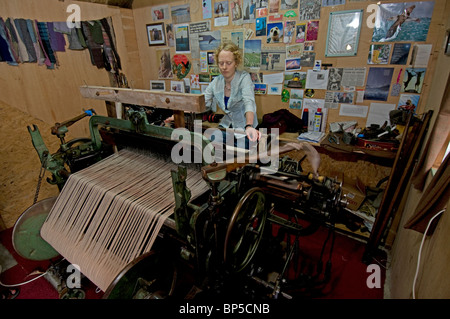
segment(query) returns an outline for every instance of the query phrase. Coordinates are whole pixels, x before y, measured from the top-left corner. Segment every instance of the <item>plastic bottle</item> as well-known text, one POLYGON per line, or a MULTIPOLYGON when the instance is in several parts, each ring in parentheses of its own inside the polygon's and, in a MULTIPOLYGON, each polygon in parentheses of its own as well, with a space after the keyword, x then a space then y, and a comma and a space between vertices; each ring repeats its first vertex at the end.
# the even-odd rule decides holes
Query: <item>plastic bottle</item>
POLYGON ((320 132, 321 130, 322 117, 323 115, 321 108, 318 108, 316 112, 315 111, 314 120, 314 132, 320 132))
POLYGON ((308 130, 309 116, 309 112, 307 108, 306 107, 303 111, 302 118, 302 122, 303 130, 309 131, 308 130))

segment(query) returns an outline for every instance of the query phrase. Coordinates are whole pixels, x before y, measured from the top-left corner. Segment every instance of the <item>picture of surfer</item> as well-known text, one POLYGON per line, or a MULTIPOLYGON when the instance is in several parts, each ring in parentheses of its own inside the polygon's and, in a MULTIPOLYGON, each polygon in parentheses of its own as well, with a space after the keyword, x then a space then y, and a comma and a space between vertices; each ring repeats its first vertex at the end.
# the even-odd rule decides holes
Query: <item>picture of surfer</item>
POLYGON ((434 6, 434 1, 422 2, 404 2, 380 4, 376 14, 375 24, 373 30, 372 42, 386 42, 393 41, 397 42, 402 41, 426 41, 434 6))
POLYGON ((410 17, 410 16, 412 12, 415 8, 417 6, 413 5, 404 10, 401 14, 396 16, 397 17, 392 17, 388 20, 396 20, 392 26, 389 29, 386 35, 386 39, 390 39, 391 38, 396 37, 401 29, 402 24, 408 21, 411 21, 420 22, 420 18, 414 18, 410 17))

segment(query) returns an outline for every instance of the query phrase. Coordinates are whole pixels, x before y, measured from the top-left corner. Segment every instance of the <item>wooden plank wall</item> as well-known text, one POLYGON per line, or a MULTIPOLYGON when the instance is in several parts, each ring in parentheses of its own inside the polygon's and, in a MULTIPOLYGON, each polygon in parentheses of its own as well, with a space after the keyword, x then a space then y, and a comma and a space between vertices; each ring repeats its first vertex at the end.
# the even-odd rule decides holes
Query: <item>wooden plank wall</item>
MULTIPOLYGON (((35 63, 24 63, 17 66, 11 66, 5 63, 0 63, 0 101, 8 105, 13 106, 47 123, 52 124, 70 119, 82 113, 82 109, 94 108, 98 114, 106 115, 105 102, 83 99, 79 91, 79 87, 86 84, 90 85, 109 86, 110 82, 108 72, 91 64, 88 50, 76 51, 66 49, 66 52, 58 52, 57 55, 60 65, 56 70, 50 70, 43 66, 39 66, 35 63)), ((98 4, 70 1, 42 0, 38 1, 18 0, 13 1, 5 0, 0 0, 0 14, 4 20, 9 17, 13 19, 18 18, 35 19, 41 22, 66 21, 71 13, 67 13, 67 7, 71 4, 80 5, 82 21, 99 19, 111 16, 113 20, 118 50, 122 63, 123 72, 127 77, 129 82, 136 86, 141 86, 142 76, 140 68, 139 53, 136 42, 133 13, 131 9, 124 9, 98 4)), ((87 136, 89 133, 86 120, 82 120, 69 128, 69 135, 74 137, 87 136)), ((26 127, 18 128, 26 133, 26 127)))
MULTIPOLYGON (((354 1, 347 0, 345 5, 322 7, 320 16, 318 40, 315 45, 316 59, 321 60, 323 64, 330 64, 334 67, 367 67, 366 77, 370 66, 366 63, 372 37, 373 30, 367 26, 366 21, 373 12, 366 12, 368 5, 377 3, 373 1, 354 1), (338 57, 326 58, 325 53, 329 13, 336 11, 352 10, 355 9, 363 9, 364 13, 357 55, 353 57, 338 57)), ((155 58, 157 49, 166 48, 166 46, 149 46, 146 31, 146 24, 153 23, 151 16, 151 7, 160 4, 178 5, 190 3, 191 7, 191 22, 202 21, 202 11, 200 5, 201 1, 166 1, 156 0, 152 1, 134 0, 133 7, 136 25, 136 30, 141 59, 143 74, 143 82, 147 89, 151 80, 157 80, 157 71, 159 64, 155 58)), ((442 23, 447 20, 448 14, 444 12, 446 0, 435 0, 434 10, 427 41, 422 43, 432 44, 432 52, 425 77, 418 109, 419 113, 425 111, 430 86, 430 82, 436 67, 436 54, 441 48, 446 33, 442 23)), ((301 116, 300 110, 289 109, 289 103, 281 102, 281 96, 265 95, 256 97, 258 116, 260 120, 263 114, 269 113, 281 108, 288 108, 294 115, 301 116)), ((365 127, 366 118, 339 117, 339 109, 333 109, 329 111, 328 122, 356 120, 360 127, 365 127)), ((406 69, 401 65, 382 65, 394 68, 392 84, 396 82, 398 72, 401 68, 406 69)), ((220 29, 227 30, 245 27, 254 29, 254 24, 244 24, 240 26, 235 26, 231 24, 220 29)), ((325 90, 316 90, 315 98, 321 99, 325 97, 325 90)), ((391 103, 397 105, 399 98, 389 96, 388 101, 379 103, 391 103)), ((372 102, 379 102, 366 100, 359 105, 368 105, 372 102)), ((257 37, 253 36, 252 39, 261 39, 264 45, 265 37, 257 37)), ((384 3, 405 2, 409 1, 392 0, 384 3)), ((210 19, 213 30, 219 29, 213 26, 213 19, 210 19)), ((171 51, 172 57, 176 52, 172 46, 171 51)), ((162 22, 171 23, 170 18, 162 22)), ((312 68, 302 68, 302 72, 312 68)), ((284 20, 292 20, 292 18, 284 18, 284 20)), ((166 79, 166 89, 169 83, 166 79)), ((293 20, 299 21, 298 17, 293 20)), ((420 42, 411 42, 415 44, 420 42)))

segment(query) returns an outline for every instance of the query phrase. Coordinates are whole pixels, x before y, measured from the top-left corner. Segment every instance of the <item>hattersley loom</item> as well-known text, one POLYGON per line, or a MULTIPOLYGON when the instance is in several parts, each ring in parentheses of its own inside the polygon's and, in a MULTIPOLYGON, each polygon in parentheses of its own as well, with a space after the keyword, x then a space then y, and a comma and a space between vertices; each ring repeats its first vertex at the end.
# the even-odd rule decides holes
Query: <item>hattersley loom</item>
MULTIPOLYGON (((69 121, 55 125, 51 132, 61 139, 61 148, 51 155, 36 126, 28 129, 42 165, 53 177, 47 181, 59 187, 60 196, 37 202, 21 215, 13 229, 13 245, 22 257, 35 260, 57 259, 62 257, 70 263, 79 266, 81 273, 102 290, 105 298, 139 298, 150 299, 173 298, 190 299, 223 295, 268 298, 293 298, 308 289, 320 287, 329 280, 335 220, 344 204, 339 180, 301 171, 301 163, 284 156, 269 166, 258 155, 252 159, 248 154, 231 162, 173 163, 171 153, 178 142, 170 138, 175 128, 160 126, 160 119, 155 120, 155 109, 174 110, 176 127, 184 127, 184 113, 201 113, 206 111, 203 95, 96 87, 81 87, 82 96, 124 103, 124 119, 100 116, 91 110, 69 121), (316 264, 305 276, 298 262, 299 238, 313 233, 321 226, 329 227, 329 235, 323 245, 316 264), (89 115, 90 137, 66 142, 64 138, 68 126, 89 115), (328 244, 330 253, 325 268, 322 261, 328 244)), ((192 138, 182 141, 190 146, 186 150, 194 153, 214 150, 209 140, 197 132, 188 131, 192 138)), ((280 153, 302 148, 314 156, 310 146, 299 143, 276 146, 266 154, 280 153)), ((60 272, 53 281, 63 297, 72 296, 60 272)))

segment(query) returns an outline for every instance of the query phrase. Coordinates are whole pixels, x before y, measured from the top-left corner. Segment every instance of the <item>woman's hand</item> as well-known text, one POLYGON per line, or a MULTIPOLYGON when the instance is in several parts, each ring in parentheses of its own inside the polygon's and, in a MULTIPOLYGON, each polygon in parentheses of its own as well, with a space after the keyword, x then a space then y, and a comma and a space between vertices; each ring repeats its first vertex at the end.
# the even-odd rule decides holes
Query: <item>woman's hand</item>
POLYGON ((249 140, 253 142, 259 140, 261 137, 261 132, 250 126, 248 126, 245 130, 247 136, 249 140))

